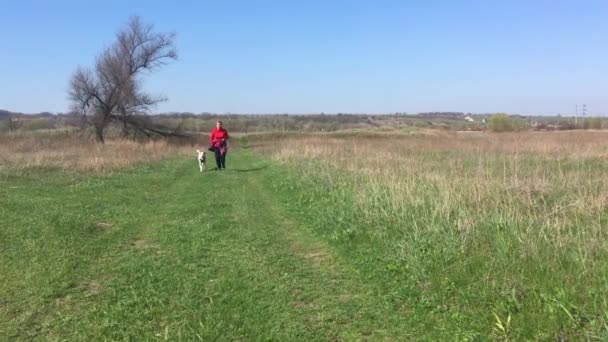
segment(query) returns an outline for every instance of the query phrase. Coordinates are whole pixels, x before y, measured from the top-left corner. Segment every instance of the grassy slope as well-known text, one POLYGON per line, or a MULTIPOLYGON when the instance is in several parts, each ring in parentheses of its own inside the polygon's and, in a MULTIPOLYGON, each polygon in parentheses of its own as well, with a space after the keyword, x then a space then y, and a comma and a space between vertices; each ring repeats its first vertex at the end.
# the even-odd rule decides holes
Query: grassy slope
POLYGON ((175 160, 138 168, 108 177, 79 176, 43 170, 23 176, 2 175, 0 179, 0 313, 0 339, 87 340, 106 338, 114 340, 195 339, 245 340, 270 339, 276 340, 387 339, 408 336, 399 313, 378 296, 378 288, 332 252, 328 245, 290 218, 268 186, 272 181, 272 168, 245 151, 230 156, 229 165, 232 169, 225 172, 209 171, 201 176, 193 160, 175 160))
MULTIPOLYGON (((194 160, 178 159, 137 168, 108 177, 82 176, 43 170, 20 176, 0 175, 0 339, 38 340, 166 340, 478 340, 495 339, 493 309, 497 305, 522 306, 512 293, 488 295, 469 278, 484 262, 473 257, 443 262, 442 250, 429 246, 411 252, 426 260, 425 270, 404 269, 388 260, 381 244, 332 239, 318 225, 330 223, 333 216, 349 204, 324 201, 323 188, 305 189, 315 184, 301 183, 289 172, 242 149, 230 155, 228 172, 209 171, 201 175, 194 160), (434 261, 440 268, 450 264, 457 274, 433 269, 434 261), (418 281, 429 276, 429 287, 418 281)), ((510 337, 533 337, 546 322, 548 339, 563 331, 579 330, 576 326, 560 326, 575 311, 556 302, 554 311, 535 311, 514 319, 515 330, 510 337), (530 330, 516 330, 527 323, 530 330)), ((337 214, 336 220, 348 219, 337 214)))

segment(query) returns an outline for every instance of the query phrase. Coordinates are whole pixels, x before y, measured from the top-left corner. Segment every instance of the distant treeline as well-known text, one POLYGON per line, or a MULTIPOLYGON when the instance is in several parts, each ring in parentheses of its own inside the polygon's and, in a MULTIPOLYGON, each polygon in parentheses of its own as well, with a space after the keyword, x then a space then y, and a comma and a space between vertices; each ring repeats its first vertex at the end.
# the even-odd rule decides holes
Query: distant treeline
MULTIPOLYGON (((232 132, 246 133, 272 131, 297 131, 310 132, 364 129, 375 129, 386 130, 412 128, 428 128, 454 130, 478 130, 493 129, 487 125, 494 114, 477 114, 458 112, 433 112, 413 114, 400 113, 386 114, 316 114, 302 115, 280 114, 225 114, 203 113, 198 114, 186 112, 187 113, 168 113, 145 115, 146 119, 182 132, 194 134, 207 133, 214 127, 217 120, 222 120, 225 126, 232 132)), ((79 129, 86 130, 89 126, 84 117, 73 113, 62 113, 54 114, 47 112, 28 114, 0 110, 0 131, 22 131, 64 129, 79 129)), ((608 127, 604 118, 588 118, 584 120, 579 118, 577 122, 572 117, 508 115, 510 119, 517 121, 517 130, 563 130, 608 127)), ((120 132, 121 127, 116 125, 109 127, 110 131, 120 132)), ((511 125, 501 125, 506 127, 511 125)))

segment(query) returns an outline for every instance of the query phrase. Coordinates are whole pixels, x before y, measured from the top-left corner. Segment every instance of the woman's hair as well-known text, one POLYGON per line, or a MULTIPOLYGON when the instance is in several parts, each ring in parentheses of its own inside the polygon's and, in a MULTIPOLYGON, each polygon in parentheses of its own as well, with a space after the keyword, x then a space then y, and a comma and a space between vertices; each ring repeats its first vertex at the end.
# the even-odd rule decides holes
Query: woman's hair
POLYGON ((216 123, 217 125, 217 123, 222 124, 223 124, 221 120, 217 120, 216 123))

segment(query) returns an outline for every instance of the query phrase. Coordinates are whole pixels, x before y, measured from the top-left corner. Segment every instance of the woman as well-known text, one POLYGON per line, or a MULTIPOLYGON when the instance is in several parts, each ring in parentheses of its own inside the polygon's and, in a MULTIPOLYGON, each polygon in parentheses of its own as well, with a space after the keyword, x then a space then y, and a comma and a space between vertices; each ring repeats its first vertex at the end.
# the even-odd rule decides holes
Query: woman
POLYGON ((225 163, 227 151, 227 141, 229 138, 228 132, 222 127, 222 123, 219 119, 216 123, 216 127, 212 131, 210 135, 210 144, 214 151, 218 170, 225 169, 225 163))

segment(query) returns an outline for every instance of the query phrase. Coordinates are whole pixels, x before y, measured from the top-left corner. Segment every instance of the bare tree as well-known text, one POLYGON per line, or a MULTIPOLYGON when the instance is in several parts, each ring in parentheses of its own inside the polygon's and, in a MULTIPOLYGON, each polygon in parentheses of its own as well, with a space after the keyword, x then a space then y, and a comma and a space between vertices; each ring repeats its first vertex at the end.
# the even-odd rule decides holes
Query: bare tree
MULTIPOLYGON (((87 117, 89 122, 94 126, 98 142, 104 143, 104 131, 111 122, 121 122, 125 131, 131 126, 136 126, 138 130, 148 131, 143 123, 147 120, 134 120, 134 114, 145 114, 165 98, 155 97, 143 92, 141 88, 142 76, 161 67, 170 61, 178 58, 174 45, 175 33, 153 33, 153 25, 144 25, 139 17, 131 17, 126 27, 117 33, 115 42, 102 53, 97 59, 93 70, 80 67, 75 71, 71 78, 69 95, 74 110, 87 117)), ((172 134, 155 127, 159 134, 172 134)))

